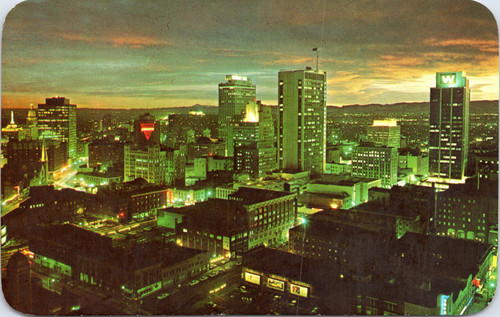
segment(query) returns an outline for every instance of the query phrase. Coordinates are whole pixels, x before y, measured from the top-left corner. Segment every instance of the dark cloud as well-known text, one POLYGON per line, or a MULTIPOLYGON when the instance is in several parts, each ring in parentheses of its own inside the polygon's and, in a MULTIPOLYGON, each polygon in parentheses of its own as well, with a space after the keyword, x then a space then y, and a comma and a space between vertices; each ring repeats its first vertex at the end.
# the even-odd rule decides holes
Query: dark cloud
POLYGON ((427 0, 411 1, 389 0, 356 1, 346 0, 329 1, 317 0, 240 1, 122 0, 56 0, 38 1, 28 0, 20 4, 9 13, 4 26, 2 53, 2 106, 27 106, 28 102, 62 92, 79 104, 85 106, 103 105, 132 107, 147 102, 154 106, 187 105, 195 102, 217 104, 217 85, 228 74, 248 75, 256 84, 258 98, 270 104, 276 104, 277 72, 281 69, 294 69, 315 65, 315 55, 310 48, 319 47, 320 65, 328 74, 329 104, 377 102, 420 101, 428 99, 428 87, 433 86, 433 73, 445 70, 464 70, 478 90, 473 96, 477 99, 498 99, 498 36, 496 23, 490 12, 480 4, 467 0, 427 0))

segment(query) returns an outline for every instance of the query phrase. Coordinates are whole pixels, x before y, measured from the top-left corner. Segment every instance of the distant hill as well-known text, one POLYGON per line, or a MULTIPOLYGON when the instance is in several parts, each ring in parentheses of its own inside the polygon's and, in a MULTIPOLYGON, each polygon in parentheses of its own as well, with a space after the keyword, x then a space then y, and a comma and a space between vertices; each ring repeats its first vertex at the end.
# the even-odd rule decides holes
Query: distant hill
MULTIPOLYGON (((192 111, 201 111, 208 115, 217 115, 218 111, 218 106, 203 105, 197 104, 196 105, 185 107, 126 109, 103 109, 77 108, 77 115, 80 120, 91 120, 100 119, 107 114, 113 114, 119 121, 127 121, 136 118, 144 113, 149 112, 157 118, 163 118, 172 113, 186 114, 192 111)), ((351 114, 358 113, 362 114, 375 113, 383 114, 384 113, 417 113, 429 111, 429 102, 409 102, 407 103, 383 104, 351 105, 345 105, 341 107, 331 105, 327 107, 327 112, 332 115, 339 114, 351 114)), ((470 113, 499 113, 499 105, 498 101, 471 101, 470 113)), ((10 121, 10 110, 14 110, 16 123, 24 124, 28 109, 14 109, 2 108, 2 127, 10 121)), ((271 107, 276 108, 276 106, 271 107)))
MULTIPOLYGON (((328 106, 327 110, 329 114, 342 113, 383 113, 387 112, 394 113, 408 113, 429 112, 429 102, 415 102, 411 103, 380 104, 354 105, 345 105, 341 107, 332 106, 328 106)), ((470 110, 471 113, 499 113, 499 102, 494 100, 493 101, 486 100, 482 101, 471 101, 470 110)))

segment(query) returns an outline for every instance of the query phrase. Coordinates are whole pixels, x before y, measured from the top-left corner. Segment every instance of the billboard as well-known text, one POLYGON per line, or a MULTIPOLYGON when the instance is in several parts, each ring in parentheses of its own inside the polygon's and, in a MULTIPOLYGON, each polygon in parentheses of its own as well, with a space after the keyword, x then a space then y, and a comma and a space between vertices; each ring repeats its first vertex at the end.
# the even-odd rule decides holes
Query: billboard
POLYGON ((260 285, 260 275, 254 274, 247 272, 245 272, 245 281, 255 284, 260 285))
POLYGON ((284 281, 279 280, 270 278, 268 278, 268 284, 267 282, 268 287, 282 291, 284 290, 284 281))
POLYGON ((293 284, 290 284, 290 293, 299 296, 308 298, 308 288, 301 286, 293 284))

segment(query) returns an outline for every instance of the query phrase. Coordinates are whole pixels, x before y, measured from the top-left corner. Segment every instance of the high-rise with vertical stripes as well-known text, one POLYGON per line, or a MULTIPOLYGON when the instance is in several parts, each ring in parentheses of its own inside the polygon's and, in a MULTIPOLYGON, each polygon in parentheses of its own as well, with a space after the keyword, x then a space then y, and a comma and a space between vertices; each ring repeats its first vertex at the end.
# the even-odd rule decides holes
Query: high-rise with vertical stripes
POLYGON ((468 80, 463 72, 445 72, 436 74, 436 88, 431 88, 430 95, 430 102, 429 165, 429 182, 455 183, 463 183, 465 180, 465 171, 468 160, 469 132, 469 114, 470 92, 468 80))

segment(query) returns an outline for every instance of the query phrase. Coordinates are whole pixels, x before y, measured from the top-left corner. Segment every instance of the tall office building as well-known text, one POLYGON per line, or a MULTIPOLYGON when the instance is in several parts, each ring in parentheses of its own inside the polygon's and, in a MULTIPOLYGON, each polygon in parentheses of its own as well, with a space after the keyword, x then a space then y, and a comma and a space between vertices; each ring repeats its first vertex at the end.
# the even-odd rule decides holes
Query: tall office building
POLYGON ((465 180, 464 173, 468 159, 469 135, 469 114, 470 92, 468 80, 463 72, 436 73, 436 88, 431 88, 430 95, 430 113, 429 148, 429 181, 433 182, 456 183, 463 183, 465 180))
POLYGON ((400 131, 401 127, 397 125, 397 120, 374 120, 373 125, 367 128, 367 139, 366 141, 375 143, 376 144, 389 147, 400 148, 400 131))
POLYGON ((308 67, 304 70, 286 71, 279 71, 279 82, 278 92, 279 108, 279 127, 278 136, 279 158, 279 168, 283 170, 308 171, 314 174, 324 173, 326 161, 326 72, 314 70, 308 67))
POLYGON ((46 98, 46 104, 38 104, 38 114, 39 138, 58 140, 67 143, 67 148, 68 158, 75 158, 76 156, 77 145, 76 124, 76 104, 70 104, 70 100, 63 97, 55 97, 51 98, 46 98))
POLYGON ((378 146, 372 143, 366 143, 353 148, 352 159, 352 176, 381 179, 381 185, 385 188, 391 188, 392 186, 397 184, 398 160, 398 150, 392 147, 378 146))
POLYGON ((226 82, 219 84, 219 112, 218 116, 219 130, 219 138, 225 139, 226 145, 226 156, 233 156, 234 151, 233 134, 233 129, 234 123, 240 122, 243 118, 242 114, 246 109, 246 105, 251 101, 255 101, 256 97, 256 88, 247 77, 243 77, 234 75, 226 75, 226 82))
POLYGON ((277 166, 277 160, 276 149, 274 145, 274 125, 271 110, 271 108, 261 105, 260 101, 256 102, 253 101, 248 103, 245 117, 243 121, 234 125, 234 169, 236 172, 245 173, 254 178, 264 177, 266 173, 276 170, 277 166))

